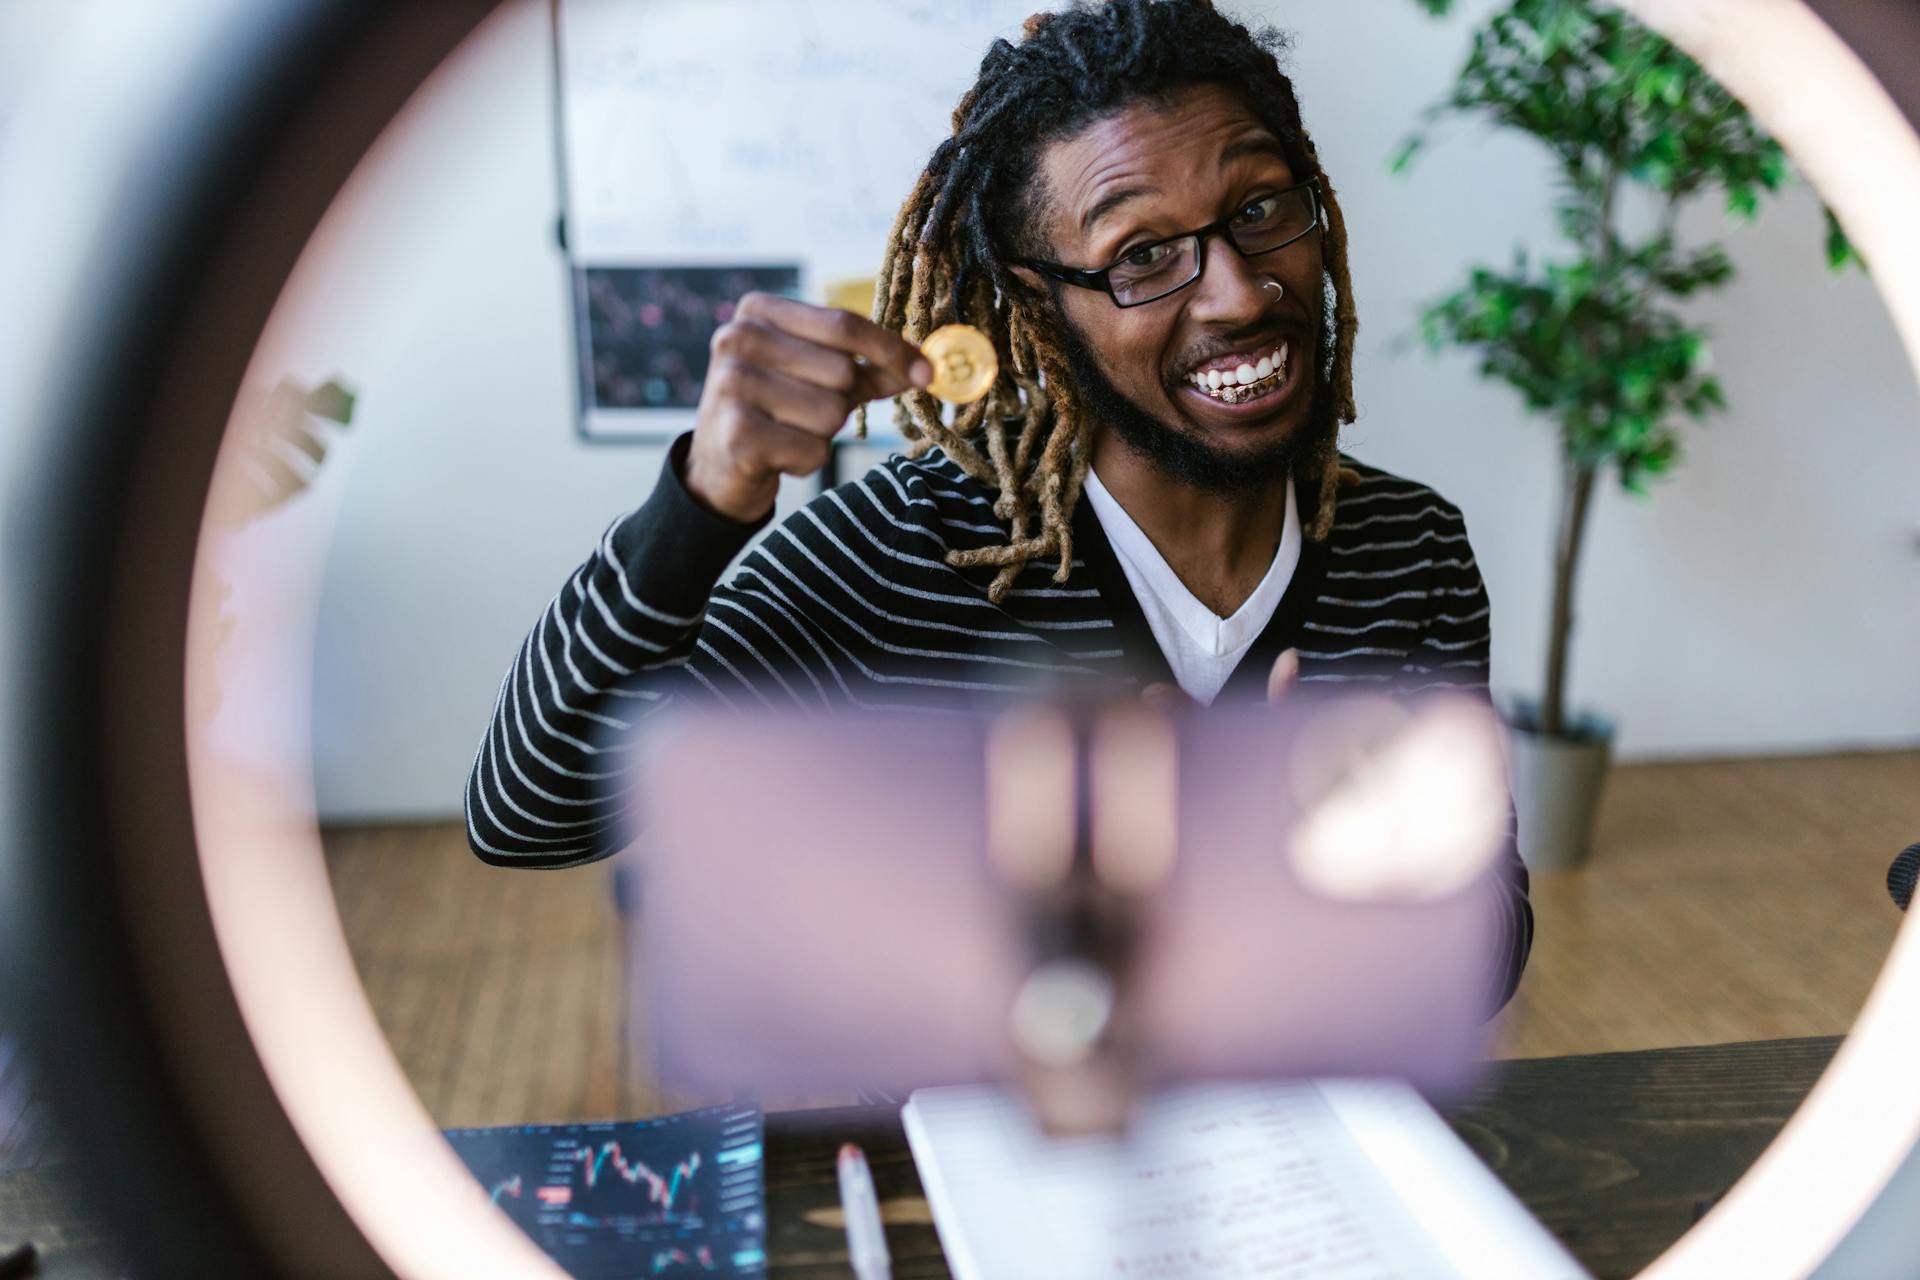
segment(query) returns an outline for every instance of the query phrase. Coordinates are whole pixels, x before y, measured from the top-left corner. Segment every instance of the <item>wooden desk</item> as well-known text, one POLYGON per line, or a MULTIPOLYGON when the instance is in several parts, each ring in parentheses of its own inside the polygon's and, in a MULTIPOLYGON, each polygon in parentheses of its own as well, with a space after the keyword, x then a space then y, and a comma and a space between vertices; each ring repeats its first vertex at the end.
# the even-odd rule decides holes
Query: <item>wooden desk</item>
MULTIPOLYGON (((1600 1280, 1631 1276, 1680 1236, 1745 1171, 1805 1096, 1839 1044, 1831 1037, 1499 1063, 1468 1099, 1444 1109, 1448 1120, 1505 1182, 1600 1280)), ((886 1107, 777 1113, 768 1117, 769 1250, 777 1277, 845 1277, 848 1273, 833 1164, 839 1143, 854 1139, 866 1148, 884 1207, 898 1280, 948 1276, 896 1112, 886 1107)), ((0 1244, 27 1236, 52 1245, 44 1274, 51 1280, 112 1275, 93 1247, 99 1235, 63 1204, 44 1170, 0 1168, 0 1244)))

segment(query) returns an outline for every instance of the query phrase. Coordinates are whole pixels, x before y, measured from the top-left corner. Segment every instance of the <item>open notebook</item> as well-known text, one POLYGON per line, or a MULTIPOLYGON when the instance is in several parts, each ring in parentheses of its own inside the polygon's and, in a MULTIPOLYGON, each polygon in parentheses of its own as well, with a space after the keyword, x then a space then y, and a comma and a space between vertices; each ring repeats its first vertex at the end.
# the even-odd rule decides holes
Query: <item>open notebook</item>
POLYGON ((1587 1275, 1415 1092, 1402 1084, 1370 1081, 1307 1081, 1276 1085, 1205 1086, 1168 1093, 1144 1105, 1128 1138, 1049 1140, 1039 1133, 1019 1099, 1002 1090, 975 1086, 914 1092, 902 1117, 948 1260, 957 1280, 1219 1280, 1573 1280, 1587 1275))

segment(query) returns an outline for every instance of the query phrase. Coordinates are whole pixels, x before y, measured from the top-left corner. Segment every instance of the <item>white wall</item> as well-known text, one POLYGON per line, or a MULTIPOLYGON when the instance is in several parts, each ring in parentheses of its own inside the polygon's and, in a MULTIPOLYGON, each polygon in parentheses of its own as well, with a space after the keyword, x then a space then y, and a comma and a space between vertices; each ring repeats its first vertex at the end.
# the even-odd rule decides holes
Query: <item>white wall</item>
MULTIPOLYGON (((302 270, 308 285, 258 365, 314 381, 339 371, 361 392, 356 424, 305 504, 338 512, 326 561, 314 670, 317 781, 322 814, 334 818, 452 814, 502 672, 524 630, 606 523, 647 491, 658 450, 584 445, 574 436, 566 295, 551 228, 555 209, 543 4, 522 0, 482 33, 382 145, 302 270)), ((1574 667, 1575 696, 1615 715, 1627 755, 1750 753, 1920 740, 1920 688, 1910 655, 1919 629, 1920 395, 1877 298, 1864 278, 1828 279, 1821 265, 1818 204, 1798 191, 1730 240, 1742 279, 1703 308, 1733 411, 1693 436, 1681 473, 1644 504, 1608 492, 1595 509, 1574 667)), ((1393 349, 1413 331, 1417 304, 1453 282, 1471 259, 1504 263, 1516 238, 1550 234, 1548 170, 1526 142, 1456 127, 1405 180, 1387 176, 1386 161, 1420 108, 1443 93, 1464 51, 1466 22, 1432 23, 1406 0, 1357 5, 1269 5, 1300 36, 1294 63, 1309 121, 1348 211, 1363 332, 1356 370, 1361 413, 1348 444, 1360 457, 1429 481, 1465 508, 1496 606, 1495 684, 1531 690, 1543 651, 1553 474, 1551 431, 1523 417, 1512 394, 1478 381, 1468 360, 1393 349)), ((1719 215, 1701 209, 1686 230, 1717 235, 1719 215)))
MULTIPOLYGON (((1758 226, 1731 230, 1716 207, 1695 207, 1681 225, 1684 237, 1725 236, 1741 276, 1694 312, 1709 328, 1732 410, 1689 436, 1682 468, 1643 502, 1608 486, 1592 514, 1572 672, 1572 695, 1617 719, 1623 755, 1644 757, 1801 751, 1920 740, 1920 683, 1913 640, 1920 626, 1920 394, 1882 303, 1865 276, 1830 277, 1823 265, 1824 220, 1813 193, 1800 187, 1769 207, 1758 226)), ((1410 332, 1417 305, 1460 279, 1469 260, 1505 265, 1517 238, 1549 245, 1549 170, 1525 140, 1453 124, 1407 179, 1383 178, 1380 163, 1420 107, 1440 94, 1463 55, 1463 26, 1402 19, 1396 2, 1390 23, 1377 6, 1284 6, 1301 37, 1296 60, 1302 101, 1330 172, 1343 183, 1363 333, 1355 369, 1361 418, 1350 431, 1349 449, 1437 486, 1465 509, 1495 607, 1495 685, 1504 691, 1537 691, 1544 663, 1555 474, 1552 428, 1521 414, 1515 394, 1478 379, 1468 356, 1392 355, 1393 335, 1410 332)))
MULTIPOLYGON (((646 495, 659 465, 658 449, 587 446, 574 433, 568 293, 554 236, 555 202, 544 5, 527 0, 501 12, 416 101, 360 174, 304 265, 300 303, 256 365, 312 383, 338 373, 360 394, 353 423, 300 507, 331 508, 332 535, 316 520, 307 543, 327 556, 314 652, 313 723, 316 787, 323 816, 404 816, 453 814, 499 681, 525 629, 611 519, 646 495)), ((267 524, 301 518, 291 507, 267 524)))

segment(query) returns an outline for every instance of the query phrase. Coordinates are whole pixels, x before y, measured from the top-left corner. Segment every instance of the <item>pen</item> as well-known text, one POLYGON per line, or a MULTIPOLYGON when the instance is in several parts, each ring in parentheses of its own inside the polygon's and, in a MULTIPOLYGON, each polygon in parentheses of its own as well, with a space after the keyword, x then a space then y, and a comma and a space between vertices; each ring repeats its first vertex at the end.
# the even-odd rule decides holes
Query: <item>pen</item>
POLYGON ((838 1180, 846 1224, 850 1262, 856 1280, 891 1280, 890 1256, 886 1245, 879 1207, 869 1167, 862 1149, 848 1142, 840 1148, 838 1159, 838 1180))

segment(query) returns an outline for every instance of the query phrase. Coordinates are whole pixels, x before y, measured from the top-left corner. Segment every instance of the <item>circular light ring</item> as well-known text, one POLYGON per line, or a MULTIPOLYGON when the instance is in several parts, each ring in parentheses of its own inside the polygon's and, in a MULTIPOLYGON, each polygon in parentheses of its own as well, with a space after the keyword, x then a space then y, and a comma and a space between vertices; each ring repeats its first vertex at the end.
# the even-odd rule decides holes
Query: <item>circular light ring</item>
MULTIPOLYGON (((558 1274, 460 1180, 378 1033, 331 908, 317 902, 325 868, 312 831, 285 839, 276 883, 305 890, 264 896, 230 837, 208 812, 204 855, 196 860, 182 709, 187 582, 208 474, 249 353, 315 224, 381 128, 495 0, 392 6, 377 0, 290 0, 275 7, 235 5, 235 39, 191 112, 173 120, 174 182, 145 188, 92 275, 116 280, 118 305, 89 312, 64 347, 96 358, 53 371, 28 495, 44 553, 16 582, 10 615, 36 622, 13 651, 16 742, 34 746, 9 757, 0 931, 9 971, 36 974, 24 1019, 71 1137, 82 1150, 111 1151, 149 1176, 113 1204, 156 1274, 205 1270, 217 1238, 235 1240, 231 1273, 372 1274, 383 1263, 406 1276, 558 1274), (351 1088, 331 1087, 313 1069, 315 1046, 352 1044, 351 1088), (297 963, 301 989, 292 999, 267 976, 282 976, 297 963)), ((1920 214, 1920 141, 1863 65, 1800 0, 1626 0, 1627 7, 1690 51, 1750 106, 1814 179, 1867 257, 1907 346, 1920 365, 1920 214)), ((1920 925, 1903 930, 1853 1033, 1805 1105, 1733 1193, 1649 1272, 1658 1278, 1805 1275, 1824 1259, 1920 1139, 1920 925)))
MULTIPOLYGON (((472 1207, 471 1183, 425 1117, 372 1020, 328 895, 272 894, 246 902, 250 921, 213 911, 236 883, 202 875, 190 802, 182 687, 193 559, 212 468, 249 356, 314 228, 377 137, 496 0, 389 6, 381 0, 285 0, 277 5, 227 4, 218 31, 186 55, 163 103, 135 121, 113 180, 87 183, 88 203, 64 212, 88 229, 45 243, 70 258, 32 275, 20 303, 61 326, 36 387, 2 387, 37 429, 8 460, 8 713, 0 865, 0 985, 66 1144, 86 1175, 74 1183, 115 1226, 144 1273, 159 1275, 559 1275, 501 1214, 472 1207), (317 961, 264 1004, 243 977, 247 958, 229 948, 234 927, 282 929, 282 956, 302 949, 317 961), (340 1050, 346 1060, 326 1093, 288 1090, 340 1050), (344 1161, 316 1132, 354 1133, 366 1141, 344 1161), (397 1198, 363 1213, 367 1188, 386 1186, 397 1198)), ((306 864, 283 864, 309 887, 325 884, 324 860, 309 830, 306 864)), ((52 163, 33 178, 58 193, 69 175, 52 163)), ((211 5, 183 17, 206 26, 211 5)))
MULTIPOLYGON (((1899 107, 1850 47, 1801 0, 1624 0, 1624 7, 1690 53, 1770 130, 1822 194, 1868 262, 1910 357, 1920 369, 1920 178, 1920 139, 1899 107)), ((1850 1034, 1803 1106, 1745 1176, 1705 1219, 1643 1273, 1648 1279, 1807 1276, 1829 1255, 1907 1160, 1920 1158, 1920 922, 1908 918, 1850 1034)), ((1920 1256, 1920 1213, 1910 1214, 1908 1261, 1920 1256)))

